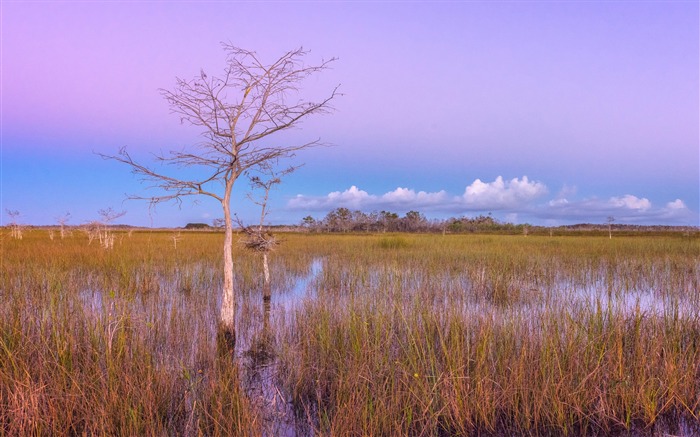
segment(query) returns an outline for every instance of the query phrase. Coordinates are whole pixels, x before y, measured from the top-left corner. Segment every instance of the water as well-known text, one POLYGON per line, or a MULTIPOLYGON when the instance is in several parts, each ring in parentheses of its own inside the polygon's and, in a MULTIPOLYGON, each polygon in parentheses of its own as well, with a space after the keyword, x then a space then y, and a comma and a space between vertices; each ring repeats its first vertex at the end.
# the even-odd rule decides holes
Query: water
MULTIPOLYGON (((697 304, 697 293, 667 293, 660 289, 647 286, 624 287, 601 280, 582 283, 564 279, 543 285, 528 282, 527 278, 508 282, 505 303, 496 302, 490 294, 494 292, 490 278, 448 274, 430 275, 419 269, 407 271, 388 266, 367 266, 357 278, 348 272, 339 272, 338 288, 331 296, 340 305, 354 293, 425 293, 424 303, 436 309, 460 308, 468 315, 495 319, 512 317, 537 329, 537 319, 544 311, 575 311, 581 308, 609 310, 627 316, 641 315, 655 317, 698 318, 700 309, 697 304)), ((214 272, 199 266, 190 266, 159 279, 159 290, 122 297, 94 286, 78 293, 85 313, 105 320, 108 327, 115 305, 132 316, 134 323, 144 326, 161 325, 161 331, 152 335, 153 347, 161 362, 178 367, 191 367, 198 358, 187 354, 199 349, 198 344, 215 342, 216 320, 220 306, 220 285, 214 272), (181 332, 195 332, 188 346, 172 341, 181 332), (162 320, 171 320, 183 325, 178 332, 170 332, 170 325, 162 320), (188 286, 193 280, 196 286, 188 286), (173 349, 176 343, 181 349, 173 349)), ((317 286, 323 276, 326 259, 318 257, 311 260, 306 272, 273 289, 271 302, 264 303, 260 292, 239 294, 238 311, 238 360, 241 366, 243 387, 252 403, 256 406, 264 421, 264 434, 270 436, 304 436, 313 434, 305 420, 298 421, 289 399, 280 387, 276 354, 280 326, 290 326, 290 321, 304 301, 315 299, 320 291, 317 286)), ((694 435, 696 429, 681 420, 672 428, 677 436, 694 435)), ((633 432, 629 436, 647 435, 633 432)))
MULTIPOLYGON (((275 356, 276 340, 273 326, 275 319, 286 318, 305 299, 315 298, 315 283, 323 272, 323 258, 313 258, 307 274, 297 277, 289 288, 278 289, 272 293, 271 302, 262 302, 262 322, 257 329, 249 330, 247 336, 241 339, 242 346, 239 358, 244 370, 243 386, 249 398, 262 414, 263 419, 264 435, 269 436, 294 437, 300 434, 310 436, 310 431, 305 423, 299 423, 293 410, 291 399, 285 396, 278 383, 279 367, 275 356)), ((262 300, 257 294, 256 299, 262 300)))
POLYGON ((322 274, 324 262, 323 258, 314 258, 311 262, 308 274, 296 278, 291 288, 285 290, 281 290, 277 295, 273 295, 273 305, 277 307, 281 310, 288 311, 293 309, 306 298, 314 298, 316 294, 314 284, 322 274))
POLYGON ((638 314, 661 317, 668 315, 674 315, 680 318, 690 318, 697 314, 697 309, 687 297, 671 296, 650 290, 637 290, 620 293, 611 293, 603 287, 582 287, 573 291, 570 302, 577 303, 592 307, 600 306, 603 311, 612 310, 617 313, 627 316, 638 314))

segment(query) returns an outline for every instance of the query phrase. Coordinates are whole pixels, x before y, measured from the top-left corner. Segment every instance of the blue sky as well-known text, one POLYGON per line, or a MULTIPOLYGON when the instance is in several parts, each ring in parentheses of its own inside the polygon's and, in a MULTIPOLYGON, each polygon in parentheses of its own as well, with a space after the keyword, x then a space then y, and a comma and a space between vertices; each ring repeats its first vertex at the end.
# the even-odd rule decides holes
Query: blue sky
MULTIPOLYGON (((310 50, 309 63, 338 56, 333 68, 305 84, 304 95, 319 96, 340 84, 343 96, 335 102, 336 112, 308 120, 284 139, 302 142, 319 137, 334 146, 303 151, 292 164, 305 164, 273 193, 270 223, 296 223, 309 214, 319 219, 335 207, 403 212, 414 209, 434 218, 491 213, 502 220, 550 225, 585 222, 603 223, 611 215, 620 223, 700 225, 699 2, 575 2, 46 2, 2 1, 1 199, 4 224, 9 220, 5 210, 18 210, 25 224, 51 224, 68 211, 73 225, 98 218, 97 210, 108 207, 127 211, 122 222, 147 226, 182 226, 189 222, 208 222, 222 216, 220 205, 207 199, 150 209, 145 202, 125 201, 126 194, 153 195, 121 164, 100 159, 96 153, 115 153, 123 146, 147 163, 152 152, 180 149, 198 141, 199 131, 181 125, 157 90, 173 88, 176 77, 191 78, 203 69, 213 76, 224 70, 223 40, 254 51, 269 62, 299 45, 310 50)), ((258 212, 246 198, 248 183, 238 181, 233 207, 245 221, 253 221, 258 212)))

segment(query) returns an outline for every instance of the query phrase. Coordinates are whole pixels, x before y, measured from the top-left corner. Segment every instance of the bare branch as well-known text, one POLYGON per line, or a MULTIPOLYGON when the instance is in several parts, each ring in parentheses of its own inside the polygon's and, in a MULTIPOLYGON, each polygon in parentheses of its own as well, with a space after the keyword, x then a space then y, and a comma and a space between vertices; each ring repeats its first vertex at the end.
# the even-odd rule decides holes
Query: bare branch
POLYGON ((294 144, 281 145, 267 141, 271 135, 296 127, 308 116, 333 112, 331 102, 340 95, 337 86, 326 96, 316 101, 304 100, 298 96, 305 80, 330 68, 335 57, 311 66, 303 61, 309 52, 301 48, 288 51, 271 64, 264 64, 255 52, 237 47, 229 43, 222 43, 226 56, 226 66, 221 76, 210 75, 203 71, 191 79, 177 78, 173 90, 160 89, 160 93, 183 124, 201 127, 203 140, 191 149, 172 152, 156 157, 159 164, 181 168, 197 168, 203 176, 196 180, 177 177, 137 162, 123 147, 117 155, 99 155, 128 165, 133 173, 152 188, 160 190, 162 194, 146 197, 132 195, 128 198, 148 200, 153 207, 161 202, 173 201, 179 204, 185 196, 205 195, 220 201, 224 214, 224 279, 221 309, 221 326, 226 328, 225 341, 235 339, 232 246, 231 193, 235 182, 241 175, 250 171, 270 171, 271 178, 250 180, 265 190, 260 225, 249 235, 248 246, 267 253, 277 244, 277 239, 262 230, 266 214, 267 197, 272 186, 280 182, 280 178, 293 170, 285 170, 274 177, 273 167, 280 159, 292 157, 299 150, 322 145, 320 139, 294 144))
POLYGON ((108 224, 121 217, 125 215, 127 211, 115 211, 110 207, 98 210, 98 213, 102 219, 103 224, 108 224))
MULTIPOLYGON (((159 188, 172 194, 146 197, 132 195, 128 196, 129 199, 144 200, 148 200, 154 205, 159 203, 173 200, 181 202, 181 197, 195 195, 206 195, 222 201, 222 197, 215 193, 208 191, 203 188, 208 183, 220 178, 221 172, 226 170, 218 167, 214 173, 206 179, 198 181, 191 181, 175 178, 156 171, 133 160, 126 148, 122 147, 118 155, 110 155, 98 154, 105 159, 109 159, 124 163, 130 166, 133 174, 140 176, 142 181, 154 183, 150 188, 159 188)), ((181 164, 187 163, 184 154, 173 151, 171 157, 158 157, 158 160, 170 163, 181 164)), ((190 162, 189 165, 197 165, 197 162, 190 162)))
POLYGON ((170 106, 171 112, 177 114, 183 123, 203 127, 204 141, 196 145, 196 151, 174 151, 156 158, 158 162, 179 167, 196 167, 207 171, 209 175, 199 180, 187 180, 161 172, 135 161, 123 147, 117 155, 99 155, 106 159, 112 159, 130 166, 133 172, 151 187, 168 193, 151 197, 129 196, 130 199, 143 199, 155 204, 172 200, 179 203, 184 196, 207 195, 221 202, 228 196, 215 191, 211 186, 211 182, 220 182, 222 187, 233 186, 227 182, 227 178, 237 179, 240 174, 265 162, 294 156, 295 151, 322 145, 319 139, 296 145, 272 146, 262 144, 262 140, 277 132, 292 128, 307 116, 332 112, 331 101, 340 95, 336 86, 326 98, 316 102, 299 100, 295 103, 288 103, 289 98, 298 92, 303 81, 307 78, 328 69, 337 58, 332 58, 315 65, 306 65, 302 59, 309 53, 302 48, 288 51, 269 66, 262 63, 255 52, 224 43, 223 48, 226 53, 227 65, 221 78, 201 72, 190 80, 178 78, 174 90, 159 90, 170 106))

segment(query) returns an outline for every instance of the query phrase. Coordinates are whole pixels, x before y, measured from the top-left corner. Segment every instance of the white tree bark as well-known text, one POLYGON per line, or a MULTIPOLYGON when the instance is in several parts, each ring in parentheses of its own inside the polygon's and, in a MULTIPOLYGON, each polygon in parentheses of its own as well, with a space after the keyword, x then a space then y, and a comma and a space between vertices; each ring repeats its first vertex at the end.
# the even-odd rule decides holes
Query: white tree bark
POLYGON ((263 255, 263 263, 264 279, 263 294, 263 298, 269 300, 271 297, 271 290, 270 275, 268 261, 268 253, 264 252, 263 255))
POLYGON ((235 301, 233 277, 233 256, 232 252, 233 240, 233 232, 231 216, 230 197, 233 184, 233 178, 227 180, 224 196, 222 200, 222 205, 224 213, 225 226, 223 256, 224 279, 222 293, 222 302, 220 312, 220 330, 219 335, 222 335, 227 348, 232 352, 235 348, 235 301))

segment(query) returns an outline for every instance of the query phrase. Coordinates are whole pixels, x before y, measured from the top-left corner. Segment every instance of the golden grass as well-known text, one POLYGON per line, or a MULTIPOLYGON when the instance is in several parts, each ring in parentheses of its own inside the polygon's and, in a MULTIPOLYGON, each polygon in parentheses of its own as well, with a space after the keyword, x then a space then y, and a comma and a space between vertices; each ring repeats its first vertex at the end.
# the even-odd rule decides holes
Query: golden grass
POLYGON ((273 297, 272 318, 263 311, 261 259, 235 247, 240 356, 234 360, 216 356, 216 322, 221 284, 221 234, 183 231, 175 248, 169 232, 117 233, 113 250, 104 250, 80 234, 50 239, 46 230, 26 231, 22 240, 2 239, 0 282, 0 435, 108 434, 113 435, 261 435, 270 424, 258 401, 252 399, 246 381, 245 352, 257 344, 264 318, 276 359, 277 388, 291 403, 299 418, 320 435, 470 435, 483 434, 556 435, 606 434, 629 430, 644 434, 663 427, 673 433, 700 419, 700 243, 696 236, 570 237, 472 235, 287 235, 271 259, 273 297), (288 308, 279 297, 309 273, 312 261, 321 259, 323 269, 312 283, 312 296, 288 308))

